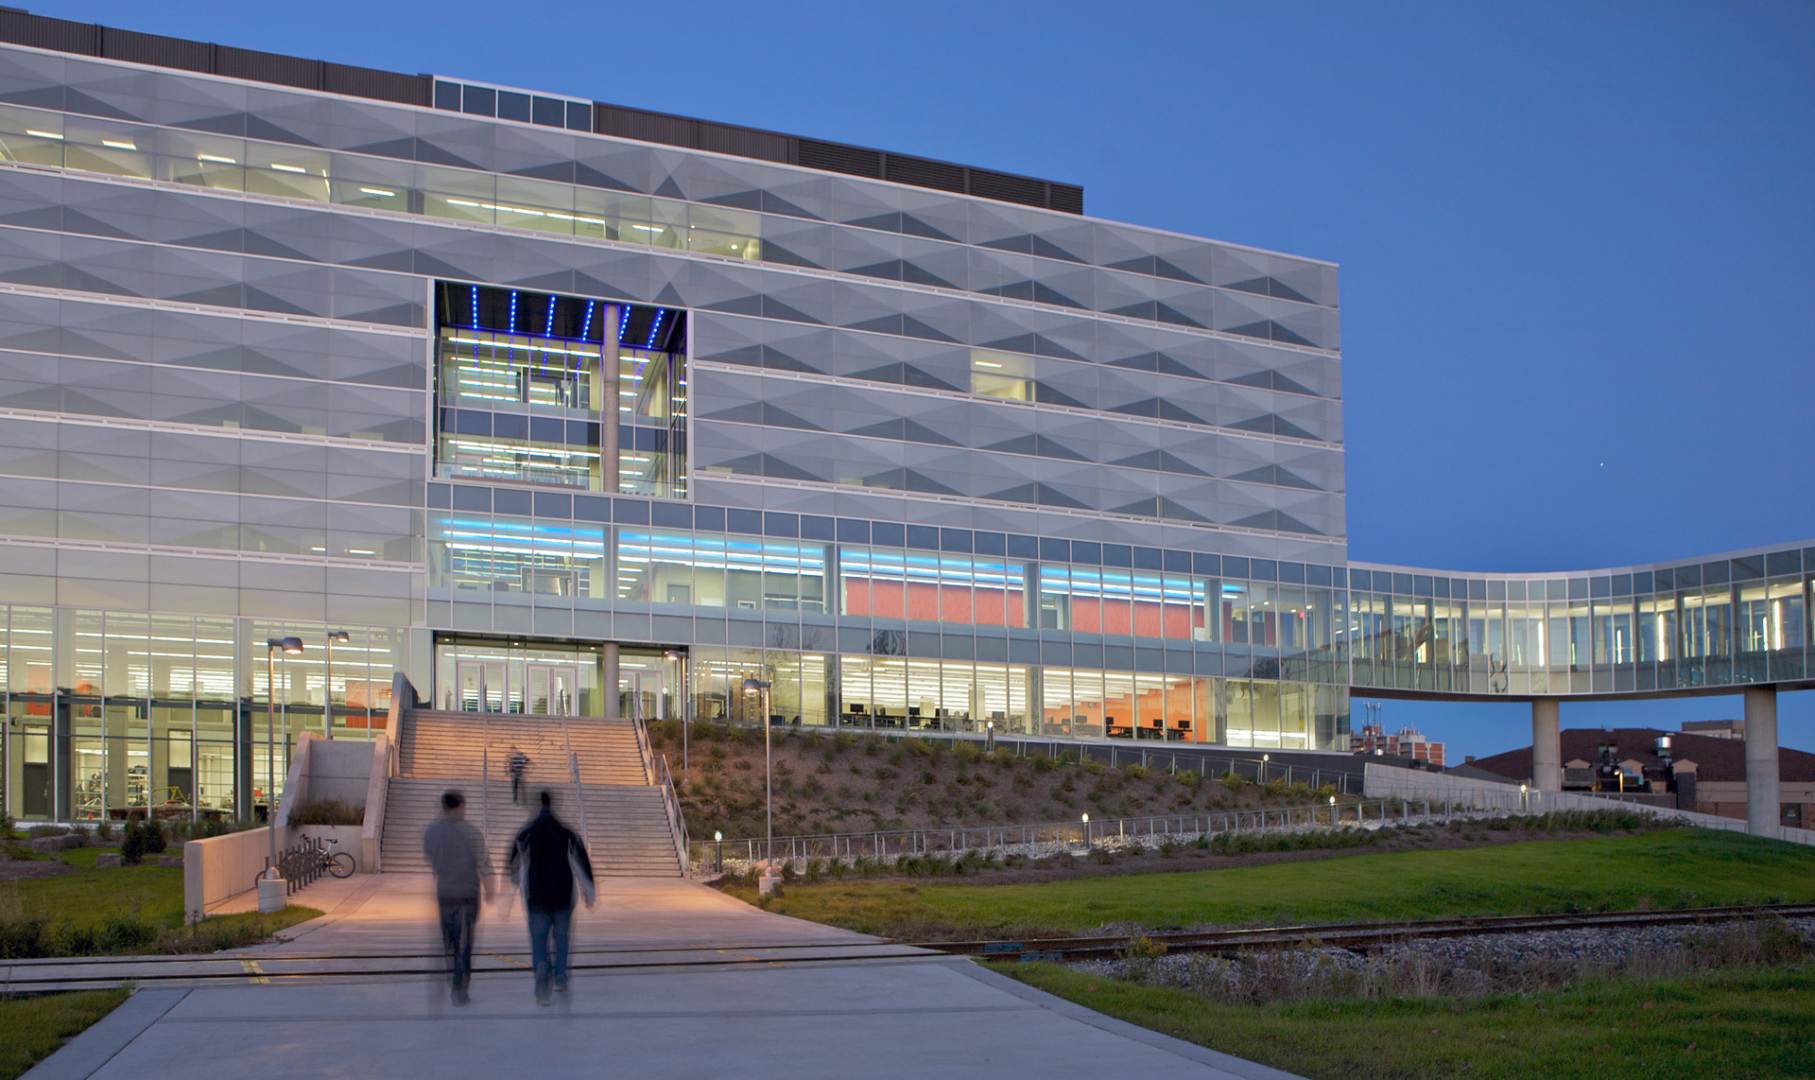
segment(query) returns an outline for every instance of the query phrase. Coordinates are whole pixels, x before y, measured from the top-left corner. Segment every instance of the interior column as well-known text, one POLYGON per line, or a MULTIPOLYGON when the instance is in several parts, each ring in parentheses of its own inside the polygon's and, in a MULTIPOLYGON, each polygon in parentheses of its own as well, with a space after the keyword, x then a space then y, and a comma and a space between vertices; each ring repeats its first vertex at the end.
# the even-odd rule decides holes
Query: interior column
POLYGON ((603 670, 603 684, 601 691, 605 708, 604 717, 610 722, 620 718, 619 680, 620 674, 620 648, 617 642, 607 642, 602 644, 603 670))
POLYGON ((1777 725, 1776 690, 1775 686, 1747 687, 1743 693, 1745 729, 1744 733, 1749 831, 1755 835, 1776 836, 1781 823, 1779 758, 1777 725))
POLYGON ((1562 769, 1560 753, 1559 699, 1552 697, 1532 699, 1532 782, 1539 792, 1562 792, 1562 769))
POLYGON ((605 305, 604 310, 605 321, 602 331, 602 342, 599 372, 599 421, 600 487, 606 494, 616 494, 619 490, 619 435, 620 421, 619 332, 623 309, 617 305, 605 305))

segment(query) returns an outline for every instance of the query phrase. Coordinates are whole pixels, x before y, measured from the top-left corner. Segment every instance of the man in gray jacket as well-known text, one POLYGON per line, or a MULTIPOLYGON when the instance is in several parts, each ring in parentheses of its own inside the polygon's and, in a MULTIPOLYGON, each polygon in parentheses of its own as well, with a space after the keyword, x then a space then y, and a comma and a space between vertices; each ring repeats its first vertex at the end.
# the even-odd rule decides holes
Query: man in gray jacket
POLYGON ((457 1005, 467 1005, 474 932, 482 893, 490 900, 494 887, 489 856, 479 831, 464 819, 464 797, 456 790, 447 790, 442 797, 443 815, 424 830, 423 851, 435 874, 440 926, 451 978, 452 1000, 457 1005))

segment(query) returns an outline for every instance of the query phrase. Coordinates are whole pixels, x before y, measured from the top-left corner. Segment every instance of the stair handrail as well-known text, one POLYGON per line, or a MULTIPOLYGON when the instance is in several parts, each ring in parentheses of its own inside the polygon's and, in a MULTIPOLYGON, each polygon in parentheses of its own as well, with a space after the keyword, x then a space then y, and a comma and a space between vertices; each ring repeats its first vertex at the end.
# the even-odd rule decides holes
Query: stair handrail
POLYGON ((639 762, 645 775, 645 783, 653 785, 656 781, 651 744, 641 714, 640 699, 634 692, 631 697, 631 714, 630 719, 634 734, 639 755, 639 762))
POLYGON ((491 819, 489 809, 489 747, 482 744, 481 811, 480 830, 483 844, 488 853, 491 849, 489 826, 491 819))
POLYGON ((690 857, 691 848, 687 828, 673 783, 671 771, 665 754, 659 757, 659 783, 664 809, 668 817, 672 837, 676 847, 677 859, 683 876, 689 876, 691 868, 690 857))
POLYGON ((569 749, 569 760, 571 777, 580 825, 580 834, 583 847, 590 853, 591 849, 588 818, 577 753, 569 749))

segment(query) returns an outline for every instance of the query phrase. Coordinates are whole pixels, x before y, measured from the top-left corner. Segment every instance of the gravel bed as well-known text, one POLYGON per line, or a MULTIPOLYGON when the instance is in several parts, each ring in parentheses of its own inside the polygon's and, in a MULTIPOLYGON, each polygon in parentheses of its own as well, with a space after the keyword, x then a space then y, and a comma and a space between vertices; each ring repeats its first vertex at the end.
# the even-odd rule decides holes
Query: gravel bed
MULTIPOLYGON (((1475 994, 1556 985, 1599 972, 1667 970, 1662 961, 1708 943, 1712 936, 1742 937, 1764 924, 1733 922, 1718 924, 1549 930, 1420 939, 1373 947, 1364 953, 1338 947, 1311 947, 1222 956, 1205 953, 1176 953, 1150 958, 1121 958, 1080 961, 1070 965, 1081 972, 1191 990, 1226 1000, 1271 1000, 1370 992, 1475 994)), ((1788 919, 1787 926, 1815 950, 1815 918, 1788 919)))

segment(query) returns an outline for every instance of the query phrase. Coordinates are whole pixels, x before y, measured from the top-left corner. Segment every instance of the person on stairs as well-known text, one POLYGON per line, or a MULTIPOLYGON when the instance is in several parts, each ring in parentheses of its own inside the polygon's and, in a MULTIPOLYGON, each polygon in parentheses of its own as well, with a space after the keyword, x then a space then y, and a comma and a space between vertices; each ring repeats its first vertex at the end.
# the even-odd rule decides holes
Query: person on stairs
POLYGON ((513 744, 507 763, 508 772, 511 780, 513 805, 522 805, 522 789, 525 773, 530 763, 530 759, 517 747, 513 744))
POLYGON ((434 873, 441 934, 448 967, 453 1004, 463 1006, 468 1004, 474 934, 482 891, 488 901, 494 893, 491 862, 479 831, 465 819, 464 798, 459 791, 449 789, 441 796, 442 815, 425 829, 422 849, 434 873))
POLYGON ((550 990, 560 993, 568 992, 568 959, 576 886, 589 909, 595 904, 596 888, 591 864, 581 838, 554 816, 551 795, 546 789, 540 793, 540 813, 516 835, 507 870, 521 892, 526 912, 534 974, 535 997, 539 1005, 551 1004, 550 990))

